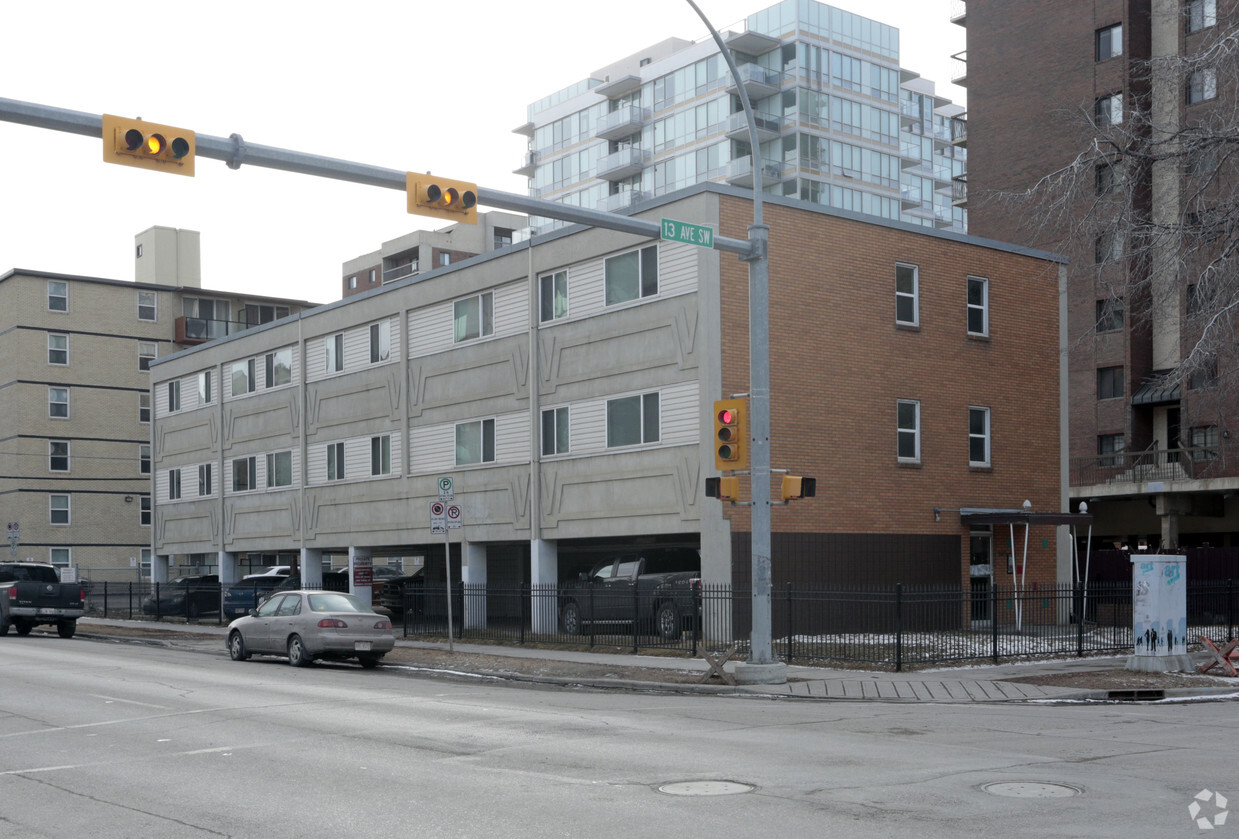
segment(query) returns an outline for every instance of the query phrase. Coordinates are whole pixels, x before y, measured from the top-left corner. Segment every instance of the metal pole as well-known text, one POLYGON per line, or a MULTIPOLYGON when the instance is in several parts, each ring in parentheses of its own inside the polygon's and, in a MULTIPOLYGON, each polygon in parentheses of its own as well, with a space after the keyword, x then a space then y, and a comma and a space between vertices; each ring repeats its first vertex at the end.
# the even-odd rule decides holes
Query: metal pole
POLYGON ((453 627, 453 610, 452 595, 450 549, 450 529, 444 528, 445 544, 446 582, 447 610, 447 625, 449 641, 449 652, 454 654, 453 627))

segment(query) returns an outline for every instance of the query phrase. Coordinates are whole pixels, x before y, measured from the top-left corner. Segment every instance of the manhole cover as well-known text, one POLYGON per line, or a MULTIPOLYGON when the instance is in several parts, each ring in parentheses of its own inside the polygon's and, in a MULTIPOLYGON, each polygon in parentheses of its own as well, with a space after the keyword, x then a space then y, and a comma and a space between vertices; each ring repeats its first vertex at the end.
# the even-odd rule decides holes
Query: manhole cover
POLYGON ((1000 782, 982 785, 981 789, 986 792, 997 796, 1019 798, 1049 798, 1070 797, 1082 794, 1082 790, 1076 787, 1064 784, 1037 782, 1000 782))
POLYGON ((699 780, 664 784, 658 788, 660 792, 672 795, 691 796, 711 796, 747 793, 753 790, 754 786, 738 782, 719 780, 699 780))

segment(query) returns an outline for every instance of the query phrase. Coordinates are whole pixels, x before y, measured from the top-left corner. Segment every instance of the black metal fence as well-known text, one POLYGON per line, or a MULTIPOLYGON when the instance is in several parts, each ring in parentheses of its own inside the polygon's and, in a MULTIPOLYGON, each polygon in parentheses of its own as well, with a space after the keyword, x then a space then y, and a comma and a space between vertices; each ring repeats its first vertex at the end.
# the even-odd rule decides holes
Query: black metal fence
MULTIPOLYGON (((916 586, 810 588, 786 585, 772 594, 773 654, 783 662, 810 665, 864 665, 899 670, 957 662, 1112 654, 1133 651, 1131 583, 1092 582, 1088 585, 994 586, 977 594, 965 588, 916 586)), ((463 585, 452 586, 452 637, 465 642, 564 646, 688 655, 735 646, 742 656, 749 650, 751 592, 729 586, 702 586, 669 610, 656 594, 628 589, 592 589, 575 622, 565 623, 563 592, 556 586, 463 585)), ((183 588, 166 584, 102 583, 88 589, 88 615, 223 624, 227 619, 220 608, 225 585, 205 583, 183 588)), ((1218 643, 1234 639, 1239 618, 1239 592, 1232 580, 1187 583, 1187 637, 1194 641, 1203 635, 1218 643)), ((401 612, 392 618, 405 637, 446 638, 448 633, 447 589, 443 586, 407 587, 401 612)))

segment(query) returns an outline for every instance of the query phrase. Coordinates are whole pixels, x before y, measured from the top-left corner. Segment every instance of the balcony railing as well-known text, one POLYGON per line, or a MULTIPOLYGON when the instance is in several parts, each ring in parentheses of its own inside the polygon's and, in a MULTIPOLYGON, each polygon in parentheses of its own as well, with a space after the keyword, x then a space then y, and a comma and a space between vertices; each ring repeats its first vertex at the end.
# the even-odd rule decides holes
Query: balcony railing
POLYGON ((419 264, 418 260, 413 260, 412 262, 386 268, 383 271, 382 282, 385 284, 419 273, 419 264))
POLYGON ((1074 487, 1145 483, 1152 481, 1166 482, 1203 480, 1239 477, 1239 444, 1229 442, 1216 445, 1163 449, 1151 448, 1141 451, 1126 451, 1070 458, 1070 483, 1074 487))
POLYGON ((176 343, 192 345, 198 344, 240 332, 247 328, 246 324, 241 322, 207 319, 185 316, 176 318, 175 325, 175 339, 176 343))
POLYGON ((617 140, 640 132, 650 116, 649 110, 635 105, 625 105, 614 111, 606 114, 598 121, 595 134, 599 139, 617 140))

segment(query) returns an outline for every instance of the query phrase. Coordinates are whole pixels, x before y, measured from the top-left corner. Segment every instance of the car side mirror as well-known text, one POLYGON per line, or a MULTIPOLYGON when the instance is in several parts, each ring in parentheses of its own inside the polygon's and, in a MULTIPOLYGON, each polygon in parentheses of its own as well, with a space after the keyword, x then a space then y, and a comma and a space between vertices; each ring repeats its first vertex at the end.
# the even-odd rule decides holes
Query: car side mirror
POLYGON ((257 617, 257 609, 250 609, 247 614, 251 617, 257 617))
POLYGON ((590 577, 588 572, 579 572, 579 580, 583 582, 589 582, 590 577))

